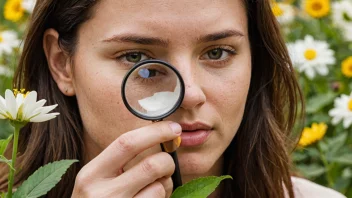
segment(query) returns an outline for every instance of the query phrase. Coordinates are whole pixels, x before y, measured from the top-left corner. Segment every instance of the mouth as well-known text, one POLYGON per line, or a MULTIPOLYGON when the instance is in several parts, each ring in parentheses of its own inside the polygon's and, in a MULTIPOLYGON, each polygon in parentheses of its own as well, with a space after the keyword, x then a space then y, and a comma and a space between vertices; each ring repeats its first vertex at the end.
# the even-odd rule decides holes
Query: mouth
POLYGON ((181 147, 187 147, 198 146, 204 144, 208 138, 208 137, 213 130, 213 129, 210 125, 200 122, 195 122, 193 123, 180 123, 181 127, 182 127, 181 142, 181 147))

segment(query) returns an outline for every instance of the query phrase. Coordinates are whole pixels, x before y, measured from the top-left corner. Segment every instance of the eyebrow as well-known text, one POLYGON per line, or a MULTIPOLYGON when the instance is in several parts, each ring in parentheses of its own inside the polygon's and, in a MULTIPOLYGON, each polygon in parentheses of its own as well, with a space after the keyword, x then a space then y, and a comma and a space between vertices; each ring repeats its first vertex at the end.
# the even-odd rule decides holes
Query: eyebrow
MULTIPOLYGON (((132 34, 126 34, 124 35, 115 35, 107 39, 103 40, 103 42, 108 42, 106 43, 113 42, 121 42, 134 43, 144 45, 158 45, 163 47, 167 47, 169 43, 169 41, 168 40, 164 40, 156 37, 149 37, 132 34)), ((204 36, 197 38, 197 41, 201 43, 210 42, 219 40, 234 36, 237 37, 243 37, 244 35, 243 33, 237 30, 226 30, 218 32, 209 34, 208 34, 204 36)))
POLYGON ((243 33, 237 30, 236 30, 230 29, 232 30, 227 30, 214 33, 208 34, 204 36, 197 39, 200 42, 208 42, 215 41, 235 36, 236 37, 243 37, 244 35, 243 33))
POLYGON ((115 35, 110 38, 103 40, 103 42, 121 42, 134 43, 144 45, 159 45, 167 48, 169 41, 154 37, 148 37, 131 34, 127 34, 125 35, 115 35))

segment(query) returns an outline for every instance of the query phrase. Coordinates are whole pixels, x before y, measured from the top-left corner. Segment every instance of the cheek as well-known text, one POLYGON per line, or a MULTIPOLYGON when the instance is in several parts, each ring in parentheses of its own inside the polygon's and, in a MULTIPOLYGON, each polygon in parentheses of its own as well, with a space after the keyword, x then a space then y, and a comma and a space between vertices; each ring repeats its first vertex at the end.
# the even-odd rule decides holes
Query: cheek
POLYGON ((86 61, 77 59, 75 66, 75 83, 76 95, 85 132, 100 148, 104 148, 108 145, 121 134, 139 127, 145 124, 141 119, 138 119, 127 110, 122 100, 121 93, 121 84, 125 71, 110 69, 112 67, 97 67, 96 65, 103 65, 100 61, 99 64, 93 64, 97 61, 86 59, 86 61))
POLYGON ((217 110, 221 117, 223 121, 229 122, 233 122, 235 117, 236 121, 237 120, 242 118, 243 112, 245 105, 249 88, 251 75, 250 63, 245 64, 241 67, 225 71, 226 74, 220 75, 213 80, 207 82, 209 83, 208 87, 213 87, 213 89, 209 89, 207 96, 207 101, 217 108, 217 110))

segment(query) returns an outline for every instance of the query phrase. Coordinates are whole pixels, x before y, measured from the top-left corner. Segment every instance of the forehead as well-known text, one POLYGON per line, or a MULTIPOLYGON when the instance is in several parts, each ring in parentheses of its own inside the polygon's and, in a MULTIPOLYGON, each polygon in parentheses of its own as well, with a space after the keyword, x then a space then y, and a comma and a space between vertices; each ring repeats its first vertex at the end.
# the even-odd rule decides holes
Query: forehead
POLYGON ((117 32, 121 33, 134 32, 160 34, 172 36, 176 36, 176 34, 182 33, 182 36, 194 35, 198 33, 203 34, 219 31, 219 29, 227 29, 234 28, 247 35, 247 21, 245 8, 242 0, 102 0, 93 8, 93 17, 88 22, 91 30, 100 35, 106 37, 112 36, 117 32))

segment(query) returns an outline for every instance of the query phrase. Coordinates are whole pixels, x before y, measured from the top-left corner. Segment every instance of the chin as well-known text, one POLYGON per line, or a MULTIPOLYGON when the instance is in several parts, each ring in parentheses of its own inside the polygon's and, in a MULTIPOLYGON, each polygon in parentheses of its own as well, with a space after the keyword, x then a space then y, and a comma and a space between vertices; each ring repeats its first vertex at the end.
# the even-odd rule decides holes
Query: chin
POLYGON ((186 180, 190 180, 199 177, 209 176, 214 175, 218 175, 218 172, 221 172, 221 166, 217 166, 218 164, 216 158, 212 158, 211 155, 205 156, 199 153, 184 153, 180 152, 178 155, 181 174, 186 180))

